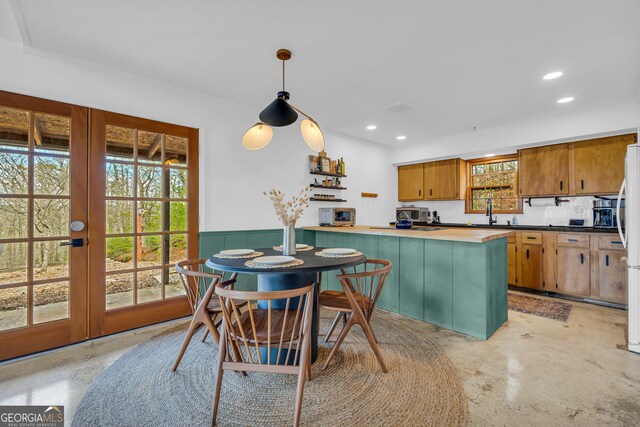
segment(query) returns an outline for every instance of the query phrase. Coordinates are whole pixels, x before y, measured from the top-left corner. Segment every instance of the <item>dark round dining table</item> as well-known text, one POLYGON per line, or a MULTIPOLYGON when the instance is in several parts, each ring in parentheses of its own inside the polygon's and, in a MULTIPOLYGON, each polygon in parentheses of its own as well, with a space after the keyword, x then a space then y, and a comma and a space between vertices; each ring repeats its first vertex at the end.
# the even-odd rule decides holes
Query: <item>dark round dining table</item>
MULTIPOLYGON (((211 257, 206 261, 206 266, 212 269, 241 274, 256 274, 258 291, 271 291, 293 289, 305 286, 311 283, 315 283, 312 329, 312 363, 316 360, 317 356, 319 325, 319 297, 321 282, 321 273, 356 266, 366 261, 365 255, 350 257, 322 257, 315 254, 325 248, 315 247, 311 250, 299 251, 293 256, 304 261, 302 265, 279 268, 252 268, 245 265, 247 261, 256 258, 240 258, 234 259, 211 257)), ((282 255, 282 251, 277 251, 271 248, 258 248, 254 251, 263 252, 267 256, 282 255)), ((281 308, 277 304, 272 307, 284 309, 284 304, 281 308)))

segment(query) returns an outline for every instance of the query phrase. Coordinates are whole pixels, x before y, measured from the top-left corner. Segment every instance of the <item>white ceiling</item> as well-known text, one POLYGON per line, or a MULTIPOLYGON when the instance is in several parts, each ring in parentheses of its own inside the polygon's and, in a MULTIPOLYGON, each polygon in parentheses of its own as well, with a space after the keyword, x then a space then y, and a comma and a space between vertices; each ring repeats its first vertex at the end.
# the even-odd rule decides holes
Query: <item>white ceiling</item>
MULTIPOLYGON (((13 0, 19 6, 31 46, 99 63, 133 73, 245 104, 259 111, 273 99, 280 88, 281 66, 274 53, 280 47, 292 49, 294 57, 287 64, 287 85, 292 103, 315 118, 323 128, 389 146, 422 142, 470 130, 475 126, 482 129, 536 117, 586 110, 637 98, 640 72, 640 0, 485 0, 433 1, 327 0, 316 2, 293 0, 181 1, 13 0), (389 105, 408 102, 414 109, 399 114, 388 109, 389 105), (561 69, 565 75, 554 81, 542 81, 543 73, 561 69), (554 101, 565 96, 575 96, 573 103, 560 105, 554 101), (398 134, 408 135, 405 143, 394 140, 398 134), (373 132, 364 129, 372 122, 379 127, 373 132)), ((3 29, 0 38, 18 29, 3 29)), ((8 0, 4 0, 2 11, 10 11, 8 0)))

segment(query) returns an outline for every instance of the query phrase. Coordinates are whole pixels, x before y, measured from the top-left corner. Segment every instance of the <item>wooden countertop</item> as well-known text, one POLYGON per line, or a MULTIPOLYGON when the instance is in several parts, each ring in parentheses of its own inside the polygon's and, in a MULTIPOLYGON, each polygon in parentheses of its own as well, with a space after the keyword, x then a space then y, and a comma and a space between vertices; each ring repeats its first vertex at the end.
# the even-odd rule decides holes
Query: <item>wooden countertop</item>
POLYGON ((455 241, 477 243, 481 243, 500 238, 505 238, 510 235, 513 231, 505 230, 470 229, 466 228, 446 228, 439 230, 428 231, 410 230, 401 230, 389 227, 364 226, 338 227, 310 226, 312 227, 303 227, 303 229, 313 231, 336 232, 400 237, 429 239, 455 241))

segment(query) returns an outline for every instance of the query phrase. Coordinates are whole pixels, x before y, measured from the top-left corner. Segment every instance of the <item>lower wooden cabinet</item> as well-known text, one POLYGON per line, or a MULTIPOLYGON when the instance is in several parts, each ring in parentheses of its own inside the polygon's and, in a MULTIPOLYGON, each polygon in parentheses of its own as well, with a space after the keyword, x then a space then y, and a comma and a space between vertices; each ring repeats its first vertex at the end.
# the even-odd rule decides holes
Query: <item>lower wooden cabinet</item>
POLYGON ((541 244, 529 244, 523 243, 521 246, 521 276, 519 279, 519 286, 535 289, 542 289, 542 273, 543 269, 542 246, 541 244))
POLYGON ((573 296, 584 297, 623 305, 627 303, 627 272, 625 259, 626 253, 617 235, 607 234, 518 231, 509 236, 507 246, 508 270, 508 284, 520 287, 540 290, 573 296))
POLYGON ((557 292, 569 295, 574 295, 587 297, 590 296, 591 283, 590 278, 590 253, 589 248, 573 247, 558 247, 557 264, 557 292))
POLYGON ((599 250, 598 277, 598 298, 610 302, 626 304, 627 300, 627 267, 626 260, 622 259, 626 256, 626 251, 616 250, 599 250))

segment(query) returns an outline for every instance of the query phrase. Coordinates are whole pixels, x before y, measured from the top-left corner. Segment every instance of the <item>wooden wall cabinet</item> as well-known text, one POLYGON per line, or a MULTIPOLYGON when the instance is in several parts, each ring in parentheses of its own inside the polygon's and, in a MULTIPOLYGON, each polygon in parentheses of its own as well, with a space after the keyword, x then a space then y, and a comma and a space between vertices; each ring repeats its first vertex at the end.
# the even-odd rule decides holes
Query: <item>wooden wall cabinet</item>
POLYGON ((547 196, 617 194, 624 177, 624 160, 627 145, 634 144, 636 140, 636 134, 628 134, 616 136, 583 141, 524 149, 518 151, 519 164, 519 196, 524 197, 540 197, 547 196))
POLYGON ((424 184, 425 200, 457 200, 465 198, 466 188, 466 162, 461 159, 450 159, 440 161, 424 163, 424 184))
POLYGON ((398 201, 432 200, 464 200, 466 193, 466 188, 467 184, 466 179, 466 162, 461 159, 451 159, 440 161, 400 166, 398 168, 398 201))
POLYGON ((423 164, 414 164, 410 165, 398 166, 398 201, 410 201, 421 200, 424 198, 423 189, 424 172, 423 171, 423 164))
POLYGON ((569 149, 568 144, 553 145, 531 148, 518 151, 519 167, 519 192, 520 196, 525 197, 563 195, 569 194, 569 149))
POLYGON ((570 152, 574 166, 573 181, 574 190, 576 195, 589 194, 613 194, 618 192, 624 178, 624 160, 627 146, 635 143, 635 135, 630 134, 571 143, 570 152))

